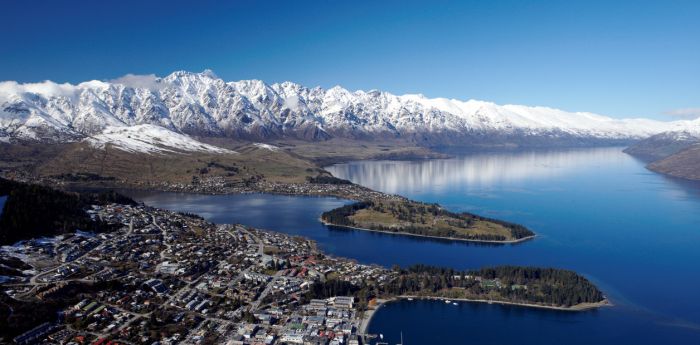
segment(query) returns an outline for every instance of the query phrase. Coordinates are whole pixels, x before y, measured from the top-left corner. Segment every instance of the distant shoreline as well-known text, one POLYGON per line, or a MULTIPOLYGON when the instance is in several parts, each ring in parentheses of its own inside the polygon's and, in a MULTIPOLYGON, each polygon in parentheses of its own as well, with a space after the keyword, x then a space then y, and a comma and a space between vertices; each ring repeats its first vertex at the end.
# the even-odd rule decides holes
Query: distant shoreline
POLYGON ((444 237, 432 235, 428 235, 416 234, 400 231, 396 232, 384 230, 380 230, 344 225, 339 225, 328 222, 319 217, 319 221, 325 225, 330 226, 344 228, 367 231, 383 233, 404 236, 409 236, 426 238, 439 239, 453 241, 473 242, 478 243, 501 244, 516 244, 527 241, 533 239, 537 236, 536 234, 518 239, 512 240, 496 241, 498 240, 486 240, 472 239, 453 237, 444 237))

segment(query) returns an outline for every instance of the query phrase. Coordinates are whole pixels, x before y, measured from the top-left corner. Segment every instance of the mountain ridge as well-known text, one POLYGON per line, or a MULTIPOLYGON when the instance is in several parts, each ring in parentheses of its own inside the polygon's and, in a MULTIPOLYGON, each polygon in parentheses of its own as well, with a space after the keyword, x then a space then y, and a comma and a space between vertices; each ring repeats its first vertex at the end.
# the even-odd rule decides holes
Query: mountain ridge
POLYGON ((428 98, 419 94, 396 95, 378 90, 350 91, 339 86, 326 89, 318 87, 311 88, 291 82, 268 84, 259 80, 224 81, 208 70, 200 73, 177 71, 161 78, 153 76, 133 76, 110 81, 89 81, 74 85, 49 82, 22 84, 10 81, 0 83, 0 141, 25 140, 64 142, 77 141, 102 132, 108 128, 150 124, 192 136, 232 138, 255 141, 289 138, 311 141, 325 140, 333 137, 358 139, 401 138, 426 146, 453 146, 478 144, 537 143, 541 142, 588 143, 625 142, 642 139, 665 131, 684 130, 689 121, 664 122, 645 119, 615 119, 587 112, 569 112, 541 106, 499 105, 486 101, 428 98))
POLYGON ((661 159, 677 153, 695 144, 700 143, 700 125, 695 131, 691 128, 680 131, 669 131, 660 133, 649 137, 639 141, 626 148, 625 152, 647 161, 653 161, 661 159))
POLYGON ((679 131, 670 131, 657 134, 635 143, 623 151, 647 162, 647 168, 653 171, 676 177, 693 180, 700 180, 700 118, 690 122, 690 124, 686 129, 679 131))

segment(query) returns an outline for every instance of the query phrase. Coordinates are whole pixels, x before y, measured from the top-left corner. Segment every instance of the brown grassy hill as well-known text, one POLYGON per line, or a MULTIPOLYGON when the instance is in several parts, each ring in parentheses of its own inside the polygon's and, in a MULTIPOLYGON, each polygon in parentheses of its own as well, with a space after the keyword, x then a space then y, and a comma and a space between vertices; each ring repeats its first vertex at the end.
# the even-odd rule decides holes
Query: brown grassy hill
POLYGON ((700 180, 700 144, 695 144, 677 153, 671 155, 667 157, 651 163, 648 167, 652 170, 658 172, 677 177, 694 180, 700 180))
POLYGON ((171 153, 132 153, 108 146, 103 149, 96 149, 84 143, 76 143, 60 151, 52 158, 38 164, 34 169, 35 174, 45 177, 66 177, 75 176, 79 179, 86 176, 95 180, 114 180, 130 182, 156 182, 189 183, 197 179, 219 177, 232 182, 263 178, 270 181, 289 182, 303 182, 307 176, 314 176, 318 174, 316 167, 310 162, 293 156, 281 150, 271 150, 250 145, 240 147, 237 152, 225 153, 193 152, 171 153))

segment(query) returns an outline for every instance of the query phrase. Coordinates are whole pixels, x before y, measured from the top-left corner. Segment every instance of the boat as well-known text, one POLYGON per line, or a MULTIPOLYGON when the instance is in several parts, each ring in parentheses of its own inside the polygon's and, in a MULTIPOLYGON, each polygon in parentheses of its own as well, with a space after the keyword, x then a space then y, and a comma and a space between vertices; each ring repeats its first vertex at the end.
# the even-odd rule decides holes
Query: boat
POLYGON ((452 302, 449 300, 445 300, 445 304, 446 303, 448 304, 452 302))
POLYGON ((456 302, 453 302, 453 305, 458 306, 456 305, 460 305, 456 302))
POLYGON ((410 301, 413 301, 413 298, 409 298, 411 297, 407 298, 409 302, 410 301))

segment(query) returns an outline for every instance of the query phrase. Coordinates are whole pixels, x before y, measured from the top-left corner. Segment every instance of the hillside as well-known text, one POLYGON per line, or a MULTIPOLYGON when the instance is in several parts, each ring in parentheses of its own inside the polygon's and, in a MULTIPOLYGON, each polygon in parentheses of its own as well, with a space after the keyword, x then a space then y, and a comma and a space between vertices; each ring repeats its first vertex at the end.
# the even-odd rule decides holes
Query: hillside
POLYGON ((625 152, 642 159, 651 162, 670 156, 686 149, 700 141, 700 132, 684 131, 678 132, 666 132, 655 135, 635 143, 624 150, 625 152))
POLYGON ((648 165, 648 168, 654 171, 676 177, 694 180, 700 180, 700 143, 696 143, 678 152, 659 160, 653 162, 648 165))
POLYGON ((130 127, 110 127, 100 133, 76 142, 58 145, 27 142, 15 144, 0 144, 0 170, 6 177, 34 180, 47 179, 85 185, 118 186, 122 187, 163 184, 198 184, 208 180, 214 180, 224 183, 243 183, 261 180, 284 182, 304 182, 308 176, 315 176, 324 172, 309 161, 268 144, 233 142, 229 141, 225 147, 204 143, 192 137, 152 125, 139 125, 130 127))
POLYGON ((124 185, 160 183, 167 184, 197 184, 209 180, 221 180, 230 183, 243 183, 265 179, 269 181, 288 182, 303 182, 307 176, 315 176, 320 172, 313 164, 303 159, 297 158, 283 151, 250 144, 237 147, 236 151, 221 149, 222 152, 203 151, 157 154, 139 151, 131 152, 109 145, 98 149, 85 142, 77 143, 60 153, 56 157, 38 165, 34 172, 39 176, 62 178, 66 175, 87 174, 97 175, 102 182, 114 181, 124 185))
POLYGON ((106 202, 135 203, 131 199, 112 192, 107 192, 98 194, 86 193, 79 194, 60 191, 40 185, 21 183, 0 178, 0 196, 7 196, 0 217, 0 245, 5 245, 32 238, 47 236, 52 236, 77 230, 90 231, 108 231, 109 227, 98 220, 91 219, 85 211, 92 204, 101 204, 106 202))

